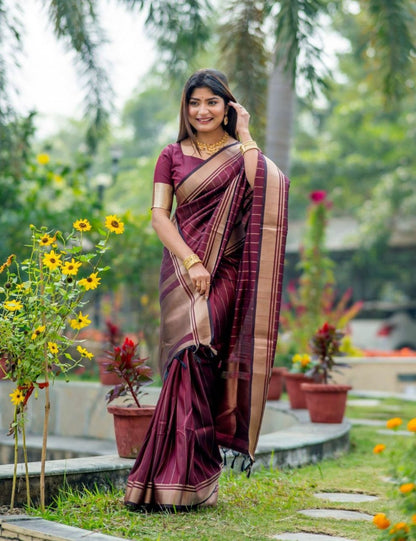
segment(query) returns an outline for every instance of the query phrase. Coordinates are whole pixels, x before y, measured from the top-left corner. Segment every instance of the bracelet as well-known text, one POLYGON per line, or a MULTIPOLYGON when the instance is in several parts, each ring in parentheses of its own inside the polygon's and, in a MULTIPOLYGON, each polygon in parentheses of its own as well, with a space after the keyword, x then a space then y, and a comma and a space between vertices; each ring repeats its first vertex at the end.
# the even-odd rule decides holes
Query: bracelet
POLYGON ((240 148, 240 150, 243 155, 249 150, 255 149, 259 150, 259 148, 254 140, 250 140, 244 143, 241 143, 240 148))
POLYGON ((194 253, 187 257, 183 260, 183 264, 185 268, 187 271, 194 265, 198 263, 202 263, 202 262, 198 255, 194 253))

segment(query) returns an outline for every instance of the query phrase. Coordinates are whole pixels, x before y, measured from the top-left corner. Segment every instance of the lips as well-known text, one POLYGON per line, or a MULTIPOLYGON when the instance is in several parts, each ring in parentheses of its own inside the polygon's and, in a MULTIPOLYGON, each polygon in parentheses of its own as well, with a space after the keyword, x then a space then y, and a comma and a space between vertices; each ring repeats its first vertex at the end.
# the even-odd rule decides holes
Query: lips
POLYGON ((197 118, 197 120, 198 122, 203 124, 204 123, 210 122, 213 119, 211 118, 197 118))

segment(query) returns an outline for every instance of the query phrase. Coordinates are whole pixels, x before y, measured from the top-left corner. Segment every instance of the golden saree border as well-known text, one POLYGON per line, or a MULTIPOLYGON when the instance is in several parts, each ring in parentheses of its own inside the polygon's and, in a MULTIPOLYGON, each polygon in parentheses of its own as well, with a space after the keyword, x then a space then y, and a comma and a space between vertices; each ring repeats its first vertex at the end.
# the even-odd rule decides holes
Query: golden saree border
POLYGON ((159 182, 154 182, 153 187, 152 208, 161 208, 166 210, 171 211, 173 202, 173 188, 170 184, 159 182))
POLYGON ((252 398, 250 407, 249 443, 248 448, 250 456, 253 458, 258 441, 268 390, 275 350, 275 342, 269 338, 274 335, 275 316, 280 312, 280 293, 283 276, 283 263, 285 250, 287 229, 286 215, 287 209, 288 184, 284 175, 273 162, 265 157, 267 169, 264 197, 264 210, 261 249, 259 255, 258 281, 254 330, 254 341, 252 379, 252 398))
POLYGON ((166 484, 150 482, 146 483, 133 482, 128 481, 125 499, 125 503, 141 501, 141 505, 152 505, 156 501, 158 505, 177 506, 186 506, 188 507, 200 505, 206 501, 216 492, 221 470, 213 476, 196 485, 177 484, 166 484))

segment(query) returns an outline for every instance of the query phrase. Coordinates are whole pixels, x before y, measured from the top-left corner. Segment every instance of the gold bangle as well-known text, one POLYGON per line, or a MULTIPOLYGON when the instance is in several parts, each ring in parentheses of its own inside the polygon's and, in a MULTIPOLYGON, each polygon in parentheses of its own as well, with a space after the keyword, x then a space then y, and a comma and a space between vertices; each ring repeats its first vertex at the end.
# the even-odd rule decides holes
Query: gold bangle
POLYGON ((249 150, 255 149, 259 150, 259 148, 254 140, 251 140, 244 143, 241 143, 240 148, 240 150, 243 155, 249 150))
POLYGON ((183 264, 185 268, 187 271, 194 265, 198 263, 202 263, 202 262, 198 255, 194 253, 187 257, 183 260, 183 264))

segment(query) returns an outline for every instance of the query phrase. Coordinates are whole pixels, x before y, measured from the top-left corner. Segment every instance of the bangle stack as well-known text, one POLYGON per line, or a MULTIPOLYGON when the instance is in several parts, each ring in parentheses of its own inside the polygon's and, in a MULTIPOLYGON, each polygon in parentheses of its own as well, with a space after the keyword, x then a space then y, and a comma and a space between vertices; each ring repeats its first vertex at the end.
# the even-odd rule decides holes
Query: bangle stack
POLYGON ((202 262, 198 255, 194 253, 187 257, 183 260, 183 264, 185 268, 187 271, 194 265, 198 263, 202 263, 202 262))
POLYGON ((243 143, 241 143, 240 148, 241 153, 244 155, 245 153, 246 152, 250 150, 255 149, 259 150, 259 148, 254 140, 250 140, 243 143))

